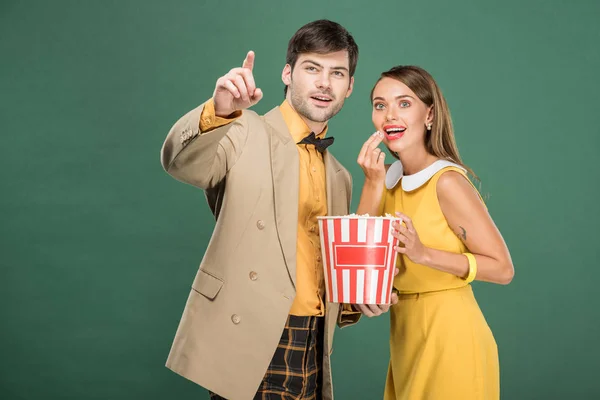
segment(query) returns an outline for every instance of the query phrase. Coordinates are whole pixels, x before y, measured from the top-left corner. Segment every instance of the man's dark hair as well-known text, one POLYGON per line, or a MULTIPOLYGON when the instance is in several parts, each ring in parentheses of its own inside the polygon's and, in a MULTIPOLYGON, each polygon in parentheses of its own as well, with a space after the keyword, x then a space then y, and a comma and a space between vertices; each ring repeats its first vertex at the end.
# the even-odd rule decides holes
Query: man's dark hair
MULTIPOLYGON (((348 52, 349 64, 349 72, 351 77, 354 75, 358 58, 358 47, 350 33, 338 23, 328 20, 323 19, 311 22, 303 26, 293 35, 288 44, 286 59, 286 63, 293 69, 300 54, 312 52, 312 53, 325 54, 345 50, 348 52)), ((287 84, 284 90, 285 95, 287 92, 287 84)))

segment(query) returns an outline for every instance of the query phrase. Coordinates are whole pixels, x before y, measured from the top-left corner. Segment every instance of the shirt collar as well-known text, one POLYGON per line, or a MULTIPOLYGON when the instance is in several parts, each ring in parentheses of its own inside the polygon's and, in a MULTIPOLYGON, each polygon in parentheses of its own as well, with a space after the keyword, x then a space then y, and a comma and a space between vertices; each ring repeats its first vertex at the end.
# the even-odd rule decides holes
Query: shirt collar
MULTIPOLYGON (((285 99, 279 108, 282 114, 285 123, 291 135, 296 143, 300 142, 302 139, 311 133, 310 129, 299 115, 285 99)), ((324 138, 328 129, 327 124, 325 128, 322 132, 318 133, 315 132, 316 137, 320 138, 324 138)))
POLYGON ((456 167, 466 172, 465 168, 459 165, 446 160, 438 160, 422 170, 414 174, 404 176, 402 164, 399 160, 389 166, 385 179, 386 189, 393 189, 401 179, 402 190, 407 191, 411 191, 420 187, 430 180, 437 172, 447 167, 456 167))

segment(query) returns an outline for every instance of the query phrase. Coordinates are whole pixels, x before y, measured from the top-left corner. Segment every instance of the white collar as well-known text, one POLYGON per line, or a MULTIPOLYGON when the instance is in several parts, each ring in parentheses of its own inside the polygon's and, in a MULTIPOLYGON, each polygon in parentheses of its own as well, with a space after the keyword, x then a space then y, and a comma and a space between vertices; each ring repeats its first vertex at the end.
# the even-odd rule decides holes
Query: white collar
POLYGON ((414 174, 404 176, 402 163, 399 160, 390 165, 386 174, 385 180, 386 188, 391 189, 395 187, 400 180, 402 180, 401 184, 404 191, 411 191, 420 187, 428 181, 439 171, 444 168, 451 166, 459 168, 466 172, 465 168, 452 162, 445 160, 438 160, 422 170, 414 174))

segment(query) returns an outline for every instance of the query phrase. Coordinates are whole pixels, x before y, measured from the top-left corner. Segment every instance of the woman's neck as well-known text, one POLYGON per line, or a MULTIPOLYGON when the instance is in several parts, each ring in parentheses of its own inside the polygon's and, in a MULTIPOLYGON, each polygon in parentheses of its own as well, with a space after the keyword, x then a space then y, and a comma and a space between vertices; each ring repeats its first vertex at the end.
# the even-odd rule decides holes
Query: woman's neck
POLYGON ((404 175, 411 175, 416 173, 424 169, 440 158, 428 153, 424 147, 417 150, 412 149, 408 149, 398 155, 401 160, 404 172, 404 175))

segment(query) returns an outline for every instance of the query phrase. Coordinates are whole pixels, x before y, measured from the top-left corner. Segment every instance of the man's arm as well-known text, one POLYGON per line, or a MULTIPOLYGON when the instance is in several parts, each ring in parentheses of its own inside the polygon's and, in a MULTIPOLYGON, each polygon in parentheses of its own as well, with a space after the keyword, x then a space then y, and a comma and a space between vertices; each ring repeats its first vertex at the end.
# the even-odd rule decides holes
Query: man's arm
POLYGON ((175 178, 189 184, 205 189, 213 187, 221 181, 240 156, 247 139, 248 131, 248 122, 243 118, 238 118, 243 110, 257 103, 262 97, 262 91, 255 87, 252 71, 254 63, 254 52, 249 52, 241 68, 235 68, 218 79, 212 99, 184 115, 171 129, 163 145, 161 152, 161 161, 164 169, 175 178))
POLYGON ((348 304, 340 304, 340 307, 338 317, 337 325, 341 328, 351 325, 356 324, 359 320, 362 314, 361 312, 354 309, 352 305, 348 304))
POLYGON ((161 152, 161 162, 164 169, 175 178, 183 182, 205 189, 213 187, 224 178, 227 172, 239 157, 244 147, 247 138, 248 128, 245 118, 240 118, 230 123, 204 133, 200 129, 200 119, 207 102, 189 112, 177 121, 170 131, 163 145, 161 152))

